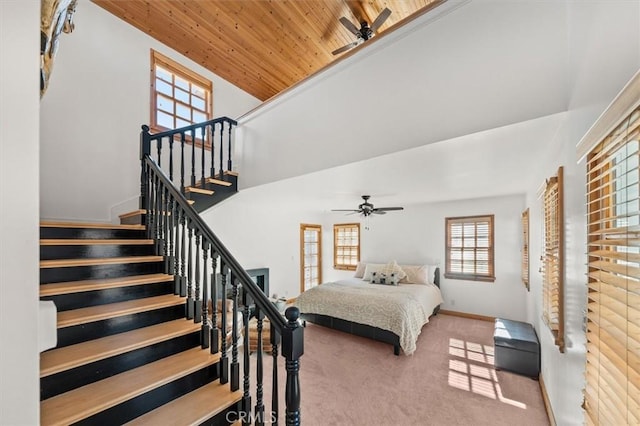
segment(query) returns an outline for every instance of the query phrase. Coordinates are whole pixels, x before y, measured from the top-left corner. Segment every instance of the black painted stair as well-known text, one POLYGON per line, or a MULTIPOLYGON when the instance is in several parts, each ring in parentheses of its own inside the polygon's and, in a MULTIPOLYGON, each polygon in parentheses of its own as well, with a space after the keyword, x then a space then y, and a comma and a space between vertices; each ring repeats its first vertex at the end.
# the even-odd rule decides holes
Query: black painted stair
POLYGON ((156 255, 154 242, 146 238, 145 228, 140 225, 125 225, 41 222, 41 300, 52 300, 57 306, 58 346, 41 354, 41 425, 85 424, 90 425, 121 424, 137 419, 135 424, 158 424, 157 417, 166 406, 189 411, 176 417, 179 424, 198 424, 229 425, 227 411, 239 411, 241 392, 231 392, 228 385, 218 383, 220 354, 211 355, 209 349, 202 349, 200 342, 200 325, 185 319, 185 298, 174 294, 174 277, 165 273, 164 258, 156 255))

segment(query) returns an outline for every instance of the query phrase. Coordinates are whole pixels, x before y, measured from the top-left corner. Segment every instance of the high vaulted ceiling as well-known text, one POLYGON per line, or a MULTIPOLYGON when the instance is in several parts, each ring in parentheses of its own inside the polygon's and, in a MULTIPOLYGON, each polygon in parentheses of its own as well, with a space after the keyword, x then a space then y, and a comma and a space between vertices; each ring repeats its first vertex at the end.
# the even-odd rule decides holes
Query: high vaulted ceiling
POLYGON ((331 52, 356 40, 356 36, 347 30, 338 20, 344 16, 355 24, 362 21, 372 22, 386 6, 393 12, 379 30, 378 34, 391 30, 440 4, 446 0, 211 0, 207 1, 187 0, 92 0, 98 5, 261 100, 266 100, 324 67, 342 55, 333 56, 331 52))

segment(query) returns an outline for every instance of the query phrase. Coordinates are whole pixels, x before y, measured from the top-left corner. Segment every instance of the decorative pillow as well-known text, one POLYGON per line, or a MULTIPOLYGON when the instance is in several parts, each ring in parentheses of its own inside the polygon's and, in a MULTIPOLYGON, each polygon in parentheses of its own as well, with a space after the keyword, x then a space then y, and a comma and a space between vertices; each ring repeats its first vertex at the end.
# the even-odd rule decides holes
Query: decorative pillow
POLYGON ((372 273, 375 272, 381 272, 382 268, 384 268, 385 264, 367 264, 365 268, 365 272, 363 278, 363 280, 367 281, 371 281, 372 273))
POLYGON ((401 265, 402 270, 406 273, 406 277, 402 278, 399 283, 420 284, 425 284, 432 283, 433 279, 432 277, 429 277, 430 271, 429 265, 401 265))
POLYGON ((397 263, 395 260, 393 260, 386 264, 382 270, 380 271, 383 273, 387 276, 390 277, 392 273, 396 275, 399 281, 407 275, 403 270, 397 263))
POLYGON ((397 285, 399 280, 397 275, 394 273, 387 275, 384 273, 373 272, 372 275, 371 284, 397 285))
POLYGON ((365 273, 365 269, 367 264, 363 262, 358 262, 355 272, 354 277, 357 278, 363 278, 365 273))

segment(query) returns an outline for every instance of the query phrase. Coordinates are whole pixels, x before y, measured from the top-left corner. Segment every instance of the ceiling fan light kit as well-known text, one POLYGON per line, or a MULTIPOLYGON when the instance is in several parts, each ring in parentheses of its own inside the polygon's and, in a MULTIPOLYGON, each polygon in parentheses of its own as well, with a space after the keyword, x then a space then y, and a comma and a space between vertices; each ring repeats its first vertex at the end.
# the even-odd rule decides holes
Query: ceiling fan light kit
POLYGON ((360 29, 348 19, 342 16, 339 20, 345 28, 357 37, 356 41, 355 41, 333 51, 332 54, 335 55, 339 54, 359 45, 372 38, 376 35, 377 31, 380 27, 389 17, 392 13, 390 9, 384 8, 370 26, 367 21, 363 20, 360 24, 360 29))

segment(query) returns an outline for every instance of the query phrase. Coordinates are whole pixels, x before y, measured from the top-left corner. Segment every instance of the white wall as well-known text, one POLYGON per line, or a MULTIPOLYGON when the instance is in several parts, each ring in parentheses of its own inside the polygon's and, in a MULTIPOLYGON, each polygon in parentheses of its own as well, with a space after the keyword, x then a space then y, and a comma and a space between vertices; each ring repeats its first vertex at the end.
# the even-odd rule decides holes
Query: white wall
MULTIPOLYGON (((281 102, 276 101, 243 118, 243 149, 240 167, 243 188, 443 140, 565 111, 567 103, 566 64, 566 5, 559 1, 529 1, 473 0, 429 24, 431 13, 419 18, 417 29, 389 43, 385 37, 370 45, 364 45, 362 50, 342 63, 297 88, 281 102), (301 159, 305 161, 282 161, 275 168, 264 158, 301 159)), ((460 4, 460 0, 449 0, 442 8, 460 4)))
POLYGON ((0 8, 0 219, 0 425, 34 425, 39 423, 38 297, 39 275, 38 189, 39 141, 38 121, 39 91, 38 59, 40 2, 17 0, 1 0, 0 8))
POLYGON ((541 276, 536 272, 540 266, 541 230, 541 205, 536 196, 536 187, 531 187, 527 194, 527 204, 531 210, 531 291, 527 300, 529 321, 534 323, 541 342, 542 374, 556 420, 559 425, 583 425, 582 392, 584 387, 585 339, 583 324, 586 306, 586 275, 585 163, 577 164, 575 145, 619 91, 640 67, 640 1, 612 1, 607 2, 568 2, 569 73, 570 91, 566 123, 548 147, 546 160, 541 163, 537 178, 541 184, 546 177, 552 176, 560 165, 564 166, 565 180, 565 305, 565 323, 567 339, 567 351, 562 355, 554 345, 552 335, 542 320, 541 276))
POLYGON ((41 217, 51 219, 73 219, 103 221, 110 221, 110 209, 130 199, 124 208, 137 208, 136 198, 139 192, 139 140, 140 126, 150 121, 149 101, 150 49, 152 48, 212 80, 213 84, 213 111, 215 117, 224 116, 235 118, 259 104, 258 100, 211 73, 87 0, 80 0, 74 19, 76 23, 74 33, 62 35, 48 91, 41 104, 41 217))

